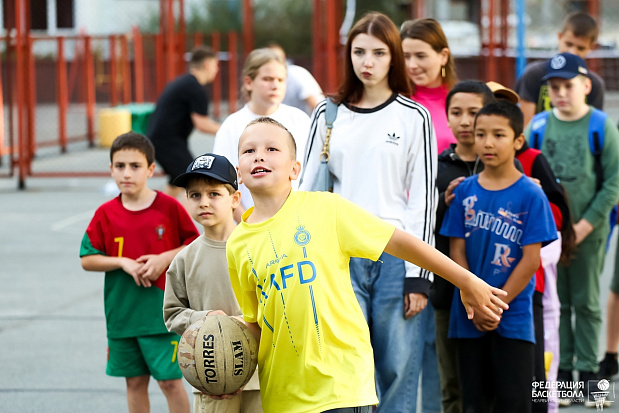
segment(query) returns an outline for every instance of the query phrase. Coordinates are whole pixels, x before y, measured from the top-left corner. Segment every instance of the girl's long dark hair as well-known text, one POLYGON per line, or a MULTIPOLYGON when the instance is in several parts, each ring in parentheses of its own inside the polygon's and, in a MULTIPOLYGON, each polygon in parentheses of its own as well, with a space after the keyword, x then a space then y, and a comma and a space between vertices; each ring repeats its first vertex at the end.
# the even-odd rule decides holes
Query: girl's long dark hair
POLYGON ((406 73, 405 64, 399 32, 396 26, 386 15, 376 12, 370 12, 364 16, 354 25, 349 34, 346 45, 345 58, 345 67, 344 80, 337 93, 333 98, 337 103, 348 102, 353 104, 361 100, 363 95, 364 85, 355 74, 351 60, 352 43, 356 36, 360 34, 368 34, 380 40, 388 46, 391 56, 391 67, 388 74, 388 83, 391 91, 410 97, 411 84, 406 73))

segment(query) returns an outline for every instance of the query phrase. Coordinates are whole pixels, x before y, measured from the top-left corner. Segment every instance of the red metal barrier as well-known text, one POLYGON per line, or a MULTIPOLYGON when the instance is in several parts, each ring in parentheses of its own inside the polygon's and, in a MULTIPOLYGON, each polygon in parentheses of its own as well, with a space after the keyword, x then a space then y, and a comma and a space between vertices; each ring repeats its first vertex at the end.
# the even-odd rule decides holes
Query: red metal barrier
POLYGON ((132 31, 133 33, 134 57, 135 90, 135 97, 134 99, 136 103, 144 103, 144 61, 142 40, 142 36, 138 28, 134 26, 132 31))
POLYGON ((228 43, 229 65, 229 113, 233 113, 237 111, 238 93, 238 75, 237 71, 238 66, 237 47, 237 32, 228 32, 228 43))
POLYGON ((31 173, 31 161, 36 152, 35 125, 34 117, 36 105, 35 74, 33 48, 33 39, 29 34, 26 38, 26 47, 25 51, 28 55, 25 57, 26 63, 26 74, 27 84, 25 85, 26 89, 26 100, 28 108, 26 117, 27 121, 27 134, 29 150, 28 155, 28 173, 31 173))
POLYGON ((28 78, 27 75, 27 60, 28 60, 26 35, 27 31, 25 20, 25 0, 17 0, 15 3, 15 14, 16 32, 15 36, 16 44, 16 54, 17 108, 18 148, 19 146, 18 160, 19 172, 18 185, 21 189, 25 188, 25 182, 30 163, 29 148, 27 136, 27 123, 26 119, 27 113, 27 109, 26 105, 27 101, 26 95, 28 78))
POLYGON ((68 92, 66 68, 64 49, 65 42, 63 37, 57 37, 57 44, 58 49, 57 60, 57 101, 59 113, 58 112, 59 137, 61 152, 64 153, 67 151, 67 127, 66 122, 67 118, 68 96, 68 92))
MULTIPOLYGON (((7 109, 7 124, 5 129, 4 117, 0 117, 0 157, 8 154, 11 163, 7 174, 18 172, 19 187, 24 189, 26 177, 70 177, 109 176, 106 166, 102 166, 101 171, 78 171, 79 166, 54 162, 48 165, 32 162, 34 158, 45 160, 54 154, 53 149, 58 148, 59 155, 74 151, 73 143, 86 142, 89 147, 94 147, 96 138, 95 121, 97 107, 108 107, 123 103, 153 101, 160 95, 156 88, 163 89, 171 62, 180 63, 184 71, 187 67, 182 55, 191 47, 191 38, 202 44, 204 34, 175 35, 171 50, 168 35, 143 35, 134 27, 131 36, 121 35, 90 36, 83 33, 77 36, 30 36, 24 15, 28 0, 15 0, 16 28, 8 32, 3 62, 4 79, 0 76, 0 111, 7 109), (34 45, 45 53, 35 56, 34 45), (164 52, 175 52, 168 57, 164 52), (13 141, 13 129, 17 133, 13 141)), ((238 98, 239 38, 237 33, 226 33, 229 60, 213 85, 213 103, 215 117, 221 118, 221 101, 224 97, 231 101, 230 110, 236 110, 238 98), (224 78, 228 84, 222 87, 224 78)), ((221 35, 213 32, 211 39, 213 50, 221 51, 221 35)))
POLYGON ((84 75, 84 84, 86 91, 86 102, 87 124, 87 138, 90 146, 94 147, 94 122, 95 100, 95 81, 94 60, 92 50, 91 36, 84 36, 84 68, 85 66, 84 75))
POLYGON ((132 84, 131 79, 131 74, 128 38, 124 35, 120 37, 121 43, 121 60, 122 72, 123 94, 123 103, 128 104, 132 102, 131 95, 132 84))
MULTIPOLYGON (((216 78, 213 83, 213 91, 214 111, 213 113, 215 118, 220 118, 221 114, 221 104, 220 106, 222 91, 222 87, 221 83, 223 78, 219 72, 216 78)), ((212 34, 211 46, 214 52, 217 53, 220 51, 220 33, 216 32, 212 34)))
MULTIPOLYGON (((0 81, 0 114, 3 114, 0 117, 0 167, 2 164, 2 157, 11 151, 10 146, 9 148, 5 148, 6 141, 5 138, 4 112, 4 97, 2 85, 2 82, 0 81)), ((0 80, 1 80, 2 76, 1 63, 0 66, 0 80)), ((8 51, 7 54, 8 56, 8 51)))
POLYGON ((116 47, 116 36, 112 34, 109 38, 110 62, 110 73, 109 77, 110 97, 112 106, 117 106, 118 104, 117 85, 116 81, 117 77, 117 70, 116 47))

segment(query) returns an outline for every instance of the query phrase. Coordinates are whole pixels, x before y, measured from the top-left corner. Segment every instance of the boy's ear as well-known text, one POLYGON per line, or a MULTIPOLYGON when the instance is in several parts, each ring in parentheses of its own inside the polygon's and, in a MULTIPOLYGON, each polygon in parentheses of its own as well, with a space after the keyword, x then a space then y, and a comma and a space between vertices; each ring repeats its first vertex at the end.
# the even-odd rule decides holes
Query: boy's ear
POLYGON ((584 82, 585 90, 585 94, 588 95, 589 95, 592 89, 592 82, 590 78, 589 77, 585 77, 584 82))
POLYGON ((153 176, 156 166, 157 165, 153 162, 152 164, 148 166, 148 178, 151 178, 153 176))
POLYGON ((245 182, 243 182, 243 181, 241 172, 238 166, 236 167, 238 183, 239 185, 245 182))
POLYGON ((238 190, 232 194, 232 208, 235 209, 240 205, 241 199, 241 192, 238 190))
POLYGON ((520 150, 524 144, 525 140, 525 136, 524 133, 522 133, 517 137, 515 138, 514 143, 514 147, 516 151, 520 150))
POLYGON ((301 171, 301 166, 300 162, 295 160, 292 167, 290 175, 290 179, 292 180, 296 180, 299 176, 301 171))

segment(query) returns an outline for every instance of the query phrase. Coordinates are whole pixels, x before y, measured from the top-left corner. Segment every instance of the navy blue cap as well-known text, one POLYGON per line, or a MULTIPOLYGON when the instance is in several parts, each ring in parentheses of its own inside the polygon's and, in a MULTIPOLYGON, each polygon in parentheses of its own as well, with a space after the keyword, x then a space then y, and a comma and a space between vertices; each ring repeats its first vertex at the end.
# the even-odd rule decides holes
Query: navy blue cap
POLYGON ((568 53, 562 53, 554 56, 546 63, 546 75, 540 80, 545 81, 551 78, 556 78, 571 79, 579 75, 583 75, 589 77, 589 73, 584 59, 576 55, 568 53))
POLYGON ((236 190, 238 190, 237 175, 236 170, 226 157, 219 155, 210 153, 206 153, 194 159, 187 168, 186 172, 176 177, 173 182, 175 186, 186 187, 189 180, 193 177, 207 176, 231 185, 236 190))

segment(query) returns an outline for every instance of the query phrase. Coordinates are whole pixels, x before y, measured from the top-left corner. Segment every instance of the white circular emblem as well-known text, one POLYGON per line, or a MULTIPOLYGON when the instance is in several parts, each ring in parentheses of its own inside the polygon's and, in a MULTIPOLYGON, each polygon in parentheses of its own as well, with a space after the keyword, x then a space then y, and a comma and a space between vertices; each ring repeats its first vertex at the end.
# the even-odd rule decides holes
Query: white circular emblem
POLYGON ((566 60, 564 56, 560 55, 555 55, 551 60, 550 65, 552 69, 556 70, 560 69, 564 67, 566 63, 566 60))
POLYGON ((610 385, 609 381, 605 379, 603 379, 599 381, 597 385, 600 390, 605 391, 609 389, 610 385))

